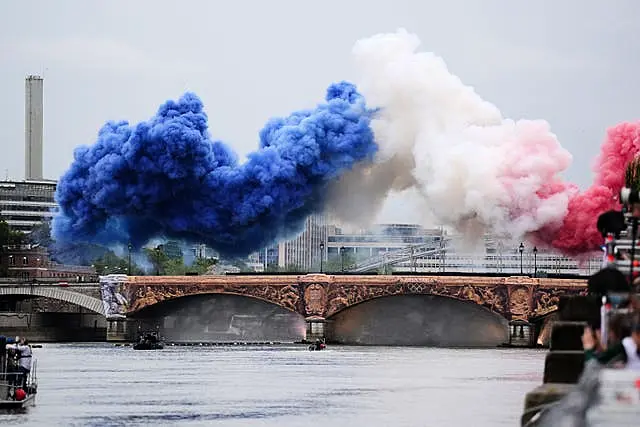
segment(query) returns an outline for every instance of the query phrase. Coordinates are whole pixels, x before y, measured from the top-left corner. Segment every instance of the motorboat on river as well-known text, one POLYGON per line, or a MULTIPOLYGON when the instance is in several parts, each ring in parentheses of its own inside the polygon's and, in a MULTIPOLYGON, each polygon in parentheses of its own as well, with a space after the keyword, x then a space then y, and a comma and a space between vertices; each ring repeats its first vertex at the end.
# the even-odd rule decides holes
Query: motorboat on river
POLYGON ((326 349, 326 345, 325 342, 318 339, 307 348, 311 351, 318 351, 326 349))
POLYGON ((136 343, 133 347, 134 350, 158 350, 163 349, 164 346, 156 332, 146 332, 141 334, 136 343))
POLYGON ((10 348, 7 348, 7 344, 11 344, 11 340, 7 340, 4 336, 0 336, 0 411, 8 411, 23 410, 30 406, 34 405, 37 393, 37 361, 32 355, 31 369, 26 379, 24 379, 18 368, 19 354, 10 348))

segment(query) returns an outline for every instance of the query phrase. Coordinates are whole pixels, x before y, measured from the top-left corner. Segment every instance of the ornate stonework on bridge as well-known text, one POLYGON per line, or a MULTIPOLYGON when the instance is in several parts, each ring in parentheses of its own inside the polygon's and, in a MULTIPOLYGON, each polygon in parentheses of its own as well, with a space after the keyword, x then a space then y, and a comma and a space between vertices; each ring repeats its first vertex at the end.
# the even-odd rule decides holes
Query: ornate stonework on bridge
POLYGON ((510 320, 524 320, 553 311, 561 295, 586 294, 586 280, 537 278, 519 276, 505 277, 463 276, 370 276, 307 274, 308 275, 238 276, 132 276, 119 286, 127 306, 119 308, 121 312, 134 313, 163 301, 190 295, 211 293, 244 295, 271 302, 292 311, 298 312, 307 318, 325 319, 347 308, 362 302, 379 297, 396 295, 421 294, 440 296, 469 301, 487 308, 510 320))

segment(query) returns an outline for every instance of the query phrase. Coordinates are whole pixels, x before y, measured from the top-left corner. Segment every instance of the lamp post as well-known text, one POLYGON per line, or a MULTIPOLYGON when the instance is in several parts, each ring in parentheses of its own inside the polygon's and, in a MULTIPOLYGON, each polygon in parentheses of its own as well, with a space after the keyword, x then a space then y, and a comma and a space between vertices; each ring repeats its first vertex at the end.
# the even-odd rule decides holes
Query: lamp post
POLYGON ((538 251, 536 246, 535 245, 533 249, 534 259, 534 277, 537 277, 537 253, 538 251))
POLYGON ((341 263, 341 271, 344 272, 344 254, 345 248, 343 245, 341 248, 340 246, 341 263))
POLYGON ((325 246, 324 242, 321 242, 319 246, 320 248, 320 273, 323 273, 323 266, 324 250, 325 246))
POLYGON ((128 274, 130 277, 131 273, 131 257, 132 245, 130 241, 128 244, 128 274))
POLYGON ((383 267, 384 265, 383 271, 385 275, 388 274, 387 263, 388 265, 388 252, 384 252, 383 257, 383 267))
POLYGON ((156 262, 156 275, 159 276, 160 274, 160 246, 159 246, 155 248, 156 262))
POLYGON ((520 258, 520 273, 522 276, 523 272, 523 258, 524 246, 522 242, 521 242, 519 246, 520 258))

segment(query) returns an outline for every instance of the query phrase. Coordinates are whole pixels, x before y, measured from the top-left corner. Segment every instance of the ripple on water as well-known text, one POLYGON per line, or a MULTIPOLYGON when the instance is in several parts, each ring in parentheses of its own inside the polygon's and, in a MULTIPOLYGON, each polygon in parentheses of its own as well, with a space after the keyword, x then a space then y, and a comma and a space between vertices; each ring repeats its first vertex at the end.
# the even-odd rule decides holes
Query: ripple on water
POLYGON ((468 426, 471 418, 475 427, 513 426, 518 423, 525 393, 540 384, 545 352, 534 351, 476 350, 382 347, 334 347, 322 352, 309 352, 305 346, 241 347, 172 347, 156 352, 137 352, 128 347, 98 345, 47 345, 34 351, 39 360, 40 387, 36 405, 23 415, 0 415, 1 425, 69 426, 208 425, 234 426, 257 421, 264 427, 316 426, 318 415, 324 424, 334 426, 468 426))

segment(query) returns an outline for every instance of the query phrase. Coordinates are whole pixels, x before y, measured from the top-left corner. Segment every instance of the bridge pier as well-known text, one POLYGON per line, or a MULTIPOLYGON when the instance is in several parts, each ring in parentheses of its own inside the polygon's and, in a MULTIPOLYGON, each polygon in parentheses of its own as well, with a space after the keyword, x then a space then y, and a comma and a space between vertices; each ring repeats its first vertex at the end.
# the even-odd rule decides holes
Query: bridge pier
POLYGON ((315 316, 307 317, 305 320, 307 324, 306 336, 306 340, 311 341, 318 339, 324 339, 326 336, 326 321, 323 317, 315 316))
POLYGON ((136 334, 138 322, 134 320, 125 318, 107 319, 107 331, 106 338, 107 342, 126 342, 133 341, 137 338, 136 334))
POLYGON ((523 320, 514 320, 509 323, 509 346, 518 347, 535 347, 535 325, 523 320))

